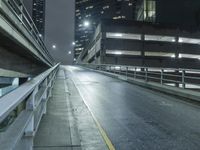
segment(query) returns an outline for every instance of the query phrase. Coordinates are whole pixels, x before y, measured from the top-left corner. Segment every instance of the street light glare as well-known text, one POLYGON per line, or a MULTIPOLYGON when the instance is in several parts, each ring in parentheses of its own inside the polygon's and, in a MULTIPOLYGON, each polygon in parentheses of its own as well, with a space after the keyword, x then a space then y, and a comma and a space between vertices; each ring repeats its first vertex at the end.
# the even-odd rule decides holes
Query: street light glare
POLYGON ((90 23, 89 21, 85 21, 84 24, 85 27, 87 27, 91 24, 90 23))
POLYGON ((72 42, 72 45, 75 45, 75 42, 72 42))
POLYGON ((53 47, 51 48, 56 49, 56 45, 55 44, 51 46, 53 47))
POLYGON ((70 51, 68 52, 69 56, 72 52, 70 51))

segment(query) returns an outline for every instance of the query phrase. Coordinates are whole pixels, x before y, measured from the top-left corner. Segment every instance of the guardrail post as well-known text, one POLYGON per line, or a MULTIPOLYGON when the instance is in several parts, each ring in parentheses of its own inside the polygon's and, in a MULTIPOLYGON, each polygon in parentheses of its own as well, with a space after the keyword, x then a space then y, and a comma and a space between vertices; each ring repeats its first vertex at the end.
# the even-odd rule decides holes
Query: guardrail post
POLYGON ((160 81, 161 85, 163 85, 163 74, 164 70, 162 68, 161 70, 161 74, 160 81))
POLYGON ((25 129, 24 136, 25 139, 24 140, 25 144, 24 142, 24 149, 26 146, 26 149, 32 150, 33 148, 34 133, 34 115, 33 115, 30 121, 25 129))
POLYGON ((185 70, 182 70, 182 86, 185 90, 185 70))
POLYGON ((35 109, 35 97, 38 92, 39 88, 38 86, 37 86, 32 93, 26 104, 26 109, 32 111, 35 109))
POLYGON ((126 79, 128 79, 128 67, 126 67, 126 79))
POLYGON ((26 110, 24 111, 32 111, 33 113, 33 114, 26 128, 25 127, 24 138, 27 138, 23 141, 25 141, 25 145, 26 149, 28 146, 28 149, 32 150, 33 145, 34 129, 34 116, 35 104, 36 100, 35 98, 37 93, 38 93, 39 88, 37 85, 29 98, 26 103, 26 110))
POLYGON ((145 68, 145 80, 147 83, 148 79, 148 68, 145 68))
POLYGON ((109 66, 110 71, 108 72, 111 72, 111 66, 109 66))
POLYGON ((43 108, 43 114, 46 114, 47 110, 47 101, 48 95, 47 94, 48 90, 46 89, 48 89, 47 85, 48 87, 47 79, 45 79, 43 85, 42 85, 45 89, 43 97, 42 96, 44 105, 43 108))
POLYGON ((134 76, 135 79, 137 75, 137 67, 135 67, 134 76))

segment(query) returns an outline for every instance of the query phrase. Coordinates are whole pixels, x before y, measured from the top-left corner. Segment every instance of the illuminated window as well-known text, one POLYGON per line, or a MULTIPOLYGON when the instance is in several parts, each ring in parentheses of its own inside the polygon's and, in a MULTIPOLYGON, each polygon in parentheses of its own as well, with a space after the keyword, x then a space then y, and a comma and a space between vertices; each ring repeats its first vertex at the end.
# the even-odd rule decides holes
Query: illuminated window
POLYGON ((145 56, 150 56, 163 57, 170 57, 174 58, 175 56, 175 54, 174 53, 160 52, 145 52, 145 56))
POLYGON ((200 44, 200 39, 191 38, 179 37, 179 43, 183 43, 194 44, 200 44))
POLYGON ((140 7, 137 7, 137 20, 140 21, 155 22, 156 18, 156 1, 154 0, 144 0, 139 2, 141 3, 137 5, 140 7))
POLYGON ((137 56, 141 55, 141 52, 139 51, 135 51, 121 50, 106 50, 106 54, 115 55, 128 55, 137 56))
POLYGON ((175 42, 175 37, 169 36, 155 35, 145 35, 145 40, 148 41, 157 41, 170 42, 175 42))
POLYGON ((141 40, 141 34, 136 34, 122 33, 115 33, 107 32, 106 34, 106 38, 122 39, 124 39, 137 40, 141 40))
POLYGON ((145 0, 144 3, 144 20, 146 21, 155 22, 156 10, 156 4, 155 0, 145 0))

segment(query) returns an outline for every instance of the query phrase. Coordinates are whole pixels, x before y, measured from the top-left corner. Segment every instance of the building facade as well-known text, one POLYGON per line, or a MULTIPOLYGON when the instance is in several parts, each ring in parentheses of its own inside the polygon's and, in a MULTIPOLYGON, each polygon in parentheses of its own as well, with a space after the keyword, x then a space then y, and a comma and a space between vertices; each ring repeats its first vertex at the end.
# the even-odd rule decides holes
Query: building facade
POLYGON ((78 63, 104 64, 124 65, 139 66, 165 68, 187 68, 200 69, 200 31, 183 30, 174 26, 165 26, 157 24, 140 22, 136 21, 116 20, 102 20, 101 24, 97 28, 93 39, 89 45, 87 49, 82 52, 78 59, 78 63))
POLYGON ((174 1, 166 0, 136 0, 136 17, 135 17, 137 21, 153 22, 157 24, 174 25, 175 25, 180 28, 187 29, 191 30, 200 28, 200 1, 198 0, 172 0, 174 1))
POLYGON ((45 32, 45 0, 33 0, 33 8, 32 15, 33 21, 34 21, 37 28, 41 36, 44 38, 45 32))
POLYGON ((85 0, 76 0, 75 21, 75 41, 74 56, 75 60, 78 57, 89 41, 89 40, 93 35, 96 27, 101 19, 115 19, 113 20, 122 19, 133 20, 135 17, 135 13, 134 15, 135 9, 135 0, 85 0), (89 22, 89 26, 85 27, 84 24, 85 21, 89 22))
POLYGON ((27 10, 32 18, 39 32, 41 37, 44 38, 45 34, 45 3, 46 5, 45 0, 23 0, 24 4, 27 9, 27 10))

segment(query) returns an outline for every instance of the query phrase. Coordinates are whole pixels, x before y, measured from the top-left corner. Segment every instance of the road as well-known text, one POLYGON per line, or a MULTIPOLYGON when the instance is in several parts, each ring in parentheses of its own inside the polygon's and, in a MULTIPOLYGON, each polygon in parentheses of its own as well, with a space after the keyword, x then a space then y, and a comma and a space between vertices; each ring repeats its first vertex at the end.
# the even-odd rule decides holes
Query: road
POLYGON ((116 79, 79 67, 66 67, 70 78, 72 78, 75 82, 86 103, 101 125, 117 150, 200 150, 200 107, 171 96, 167 95, 141 87, 116 79))

